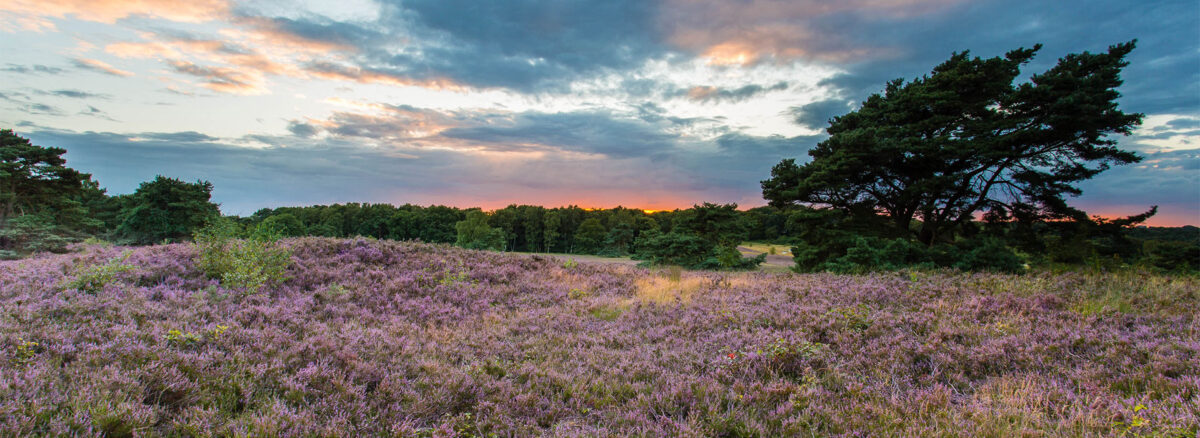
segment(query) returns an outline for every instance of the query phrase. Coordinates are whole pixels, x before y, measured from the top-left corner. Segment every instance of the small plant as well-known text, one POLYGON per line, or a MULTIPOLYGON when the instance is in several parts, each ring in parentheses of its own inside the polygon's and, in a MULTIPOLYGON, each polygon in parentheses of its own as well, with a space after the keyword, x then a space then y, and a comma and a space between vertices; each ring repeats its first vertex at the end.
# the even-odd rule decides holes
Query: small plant
POLYGON ((579 299, 587 297, 589 294, 587 290, 579 288, 571 288, 568 292, 568 297, 572 299, 579 299))
POLYGON ((164 335, 164 339, 169 343, 167 344, 178 347, 192 347, 200 344, 204 341, 201 336, 195 333, 181 331, 176 329, 171 329, 164 335))
POLYGON ((765 368, 777 374, 795 377, 808 377, 813 370, 823 367, 822 360, 828 348, 825 344, 803 340, 796 341, 779 338, 756 352, 766 360, 765 368))
POLYGON ((470 282, 469 272, 464 265, 460 262, 455 270, 451 271, 446 271, 439 280, 439 284, 443 286, 447 286, 459 283, 470 282))
POLYGON ((827 315, 833 316, 837 321, 843 324, 847 328, 853 331, 859 332, 864 331, 870 327, 871 323, 870 314, 870 309, 864 304, 860 303, 855 306, 836 307, 827 312, 827 315))
POLYGON ((220 338, 223 333, 227 331, 229 327, 225 325, 217 325, 217 326, 202 333, 185 332, 181 330, 175 329, 168 330, 164 337, 168 344, 176 347, 185 348, 197 347, 206 343, 213 342, 220 338))
POLYGON ((568 258, 562 265, 564 269, 572 269, 578 266, 578 262, 576 261, 572 258, 568 258))
POLYGON ((90 294, 96 294, 109 284, 115 281, 124 274, 134 269, 134 266, 122 263, 129 257, 130 252, 126 251, 119 256, 109 260, 107 263, 83 268, 71 279, 63 284, 63 289, 73 289, 90 294))
POLYGON ((13 362, 15 365, 22 366, 31 362, 36 354, 42 350, 39 343, 22 339, 18 339, 18 344, 16 348, 16 353, 13 362))
POLYGON ((1138 413, 1147 409, 1147 407, 1140 403, 1132 408, 1131 420, 1127 421, 1117 421, 1113 423, 1114 428, 1121 432, 1122 435, 1134 434, 1136 436, 1141 436, 1138 432, 1150 426, 1150 421, 1138 413))
POLYGON ((215 340, 219 338, 224 332, 228 330, 229 327, 225 325, 218 325, 212 329, 211 329, 206 332, 206 337, 210 340, 215 340))

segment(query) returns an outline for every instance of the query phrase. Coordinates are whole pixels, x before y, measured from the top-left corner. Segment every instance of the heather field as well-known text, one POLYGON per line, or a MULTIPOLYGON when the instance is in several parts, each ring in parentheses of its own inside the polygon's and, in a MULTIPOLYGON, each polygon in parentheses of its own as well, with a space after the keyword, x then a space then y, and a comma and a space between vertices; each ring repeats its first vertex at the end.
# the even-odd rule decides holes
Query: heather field
POLYGON ((1200 427, 1200 287, 1195 279, 1131 274, 1049 274, 1011 275, 906 272, 856 276, 779 273, 675 272, 387 241, 304 238, 283 241, 293 254, 285 283, 254 294, 228 289, 201 273, 192 244, 130 248, 91 246, 74 253, 0 263, 0 435, 8 436, 918 436, 1196 436, 1200 427))

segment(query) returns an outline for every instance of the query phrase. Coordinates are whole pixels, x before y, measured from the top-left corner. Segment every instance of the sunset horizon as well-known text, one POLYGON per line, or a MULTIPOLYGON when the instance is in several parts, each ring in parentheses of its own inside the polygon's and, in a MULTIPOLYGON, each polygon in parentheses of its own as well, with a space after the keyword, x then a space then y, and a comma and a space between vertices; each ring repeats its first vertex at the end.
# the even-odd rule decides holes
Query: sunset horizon
POLYGON ((825 138, 829 119, 853 110, 893 78, 917 79, 956 51, 989 58, 1022 47, 1044 46, 1018 79, 1021 83, 1069 53, 1100 52, 1111 45, 1137 40, 1119 90, 1121 111, 1147 115, 1130 136, 1113 136, 1120 147, 1143 156, 1141 163, 1118 165, 1079 185, 1083 195, 1067 201, 1092 215, 1116 219, 1160 207, 1147 226, 1200 225, 1200 42, 1193 34, 1200 22, 1195 2, 1165 2, 1136 8, 1122 2, 1057 3, 939 0, 823 2, 759 0, 737 3, 680 1, 549 4, 353 0, 334 5, 315 1, 159 1, 0 0, 0 16, 10 23, 0 44, 7 58, 0 65, 0 123, 41 146, 65 148, 69 166, 93 176, 111 195, 131 193, 156 175, 215 184, 212 195, 225 214, 248 215, 261 208, 356 202, 500 208, 511 204, 671 210, 705 202, 736 203, 743 209, 766 205, 759 184, 782 158, 808 159, 807 152, 825 138))

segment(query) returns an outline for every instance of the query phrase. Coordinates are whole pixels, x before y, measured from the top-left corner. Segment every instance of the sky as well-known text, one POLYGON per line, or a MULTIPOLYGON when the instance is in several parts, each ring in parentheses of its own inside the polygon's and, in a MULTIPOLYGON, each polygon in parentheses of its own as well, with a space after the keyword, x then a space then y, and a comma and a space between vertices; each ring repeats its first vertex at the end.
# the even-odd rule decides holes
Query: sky
POLYGON ((807 151, 824 138, 828 119, 852 110, 891 79, 920 77, 958 50, 987 58, 1040 43, 1045 45, 1024 75, 1048 70, 1059 57, 1138 39, 1123 75, 1121 110, 1146 114, 1145 123, 1119 143, 1145 157, 1141 163, 1116 167, 1081 185, 1084 193, 1071 204, 1103 216, 1133 215, 1159 205, 1153 225, 1200 224, 1200 4, 1195 1, 873 0, 606 0, 602 1, 350 0, 327 1, 127 0, 0 0, 0 128, 12 128, 38 145, 64 147, 69 166, 92 174, 110 194, 129 193, 156 175, 213 182, 213 197, 226 214, 248 215, 260 208, 351 202, 437 204, 494 209, 511 204, 672 209, 707 201, 762 206, 760 183, 783 157, 808 161, 807 151))

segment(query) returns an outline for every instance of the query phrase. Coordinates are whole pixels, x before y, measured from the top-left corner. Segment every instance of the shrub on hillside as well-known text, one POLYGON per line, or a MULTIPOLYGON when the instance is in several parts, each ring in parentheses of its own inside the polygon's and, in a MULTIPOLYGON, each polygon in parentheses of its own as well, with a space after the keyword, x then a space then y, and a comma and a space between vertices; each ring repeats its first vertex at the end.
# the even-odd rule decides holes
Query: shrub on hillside
POLYGON ((802 272, 813 272, 826 271, 838 273, 857 273, 894 270, 909 268, 929 268, 942 267, 970 271, 984 271, 1017 273, 1023 270, 1024 261, 1011 249, 998 240, 990 238, 963 239, 953 245, 945 244, 928 247, 913 240, 901 238, 890 239, 856 236, 850 245, 835 241, 826 246, 802 243, 792 249, 797 266, 793 269, 802 272), (826 262, 817 262, 819 255, 833 252, 845 247, 841 256, 828 258, 826 262))
POLYGON ((87 266, 78 270, 74 277, 63 283, 62 287, 66 289, 72 289, 91 294, 96 294, 109 284, 113 283, 134 269, 134 266, 124 263, 131 253, 127 251, 101 265, 87 266))
POLYGON ((229 220, 219 219, 197 231, 194 238, 199 254, 197 263, 201 271, 211 278, 218 279, 224 287, 240 290, 250 294, 257 294, 265 287, 279 284, 286 279, 286 271, 291 263, 291 252, 278 244, 279 235, 272 233, 270 228, 260 228, 247 239, 237 239, 237 226, 229 220))

